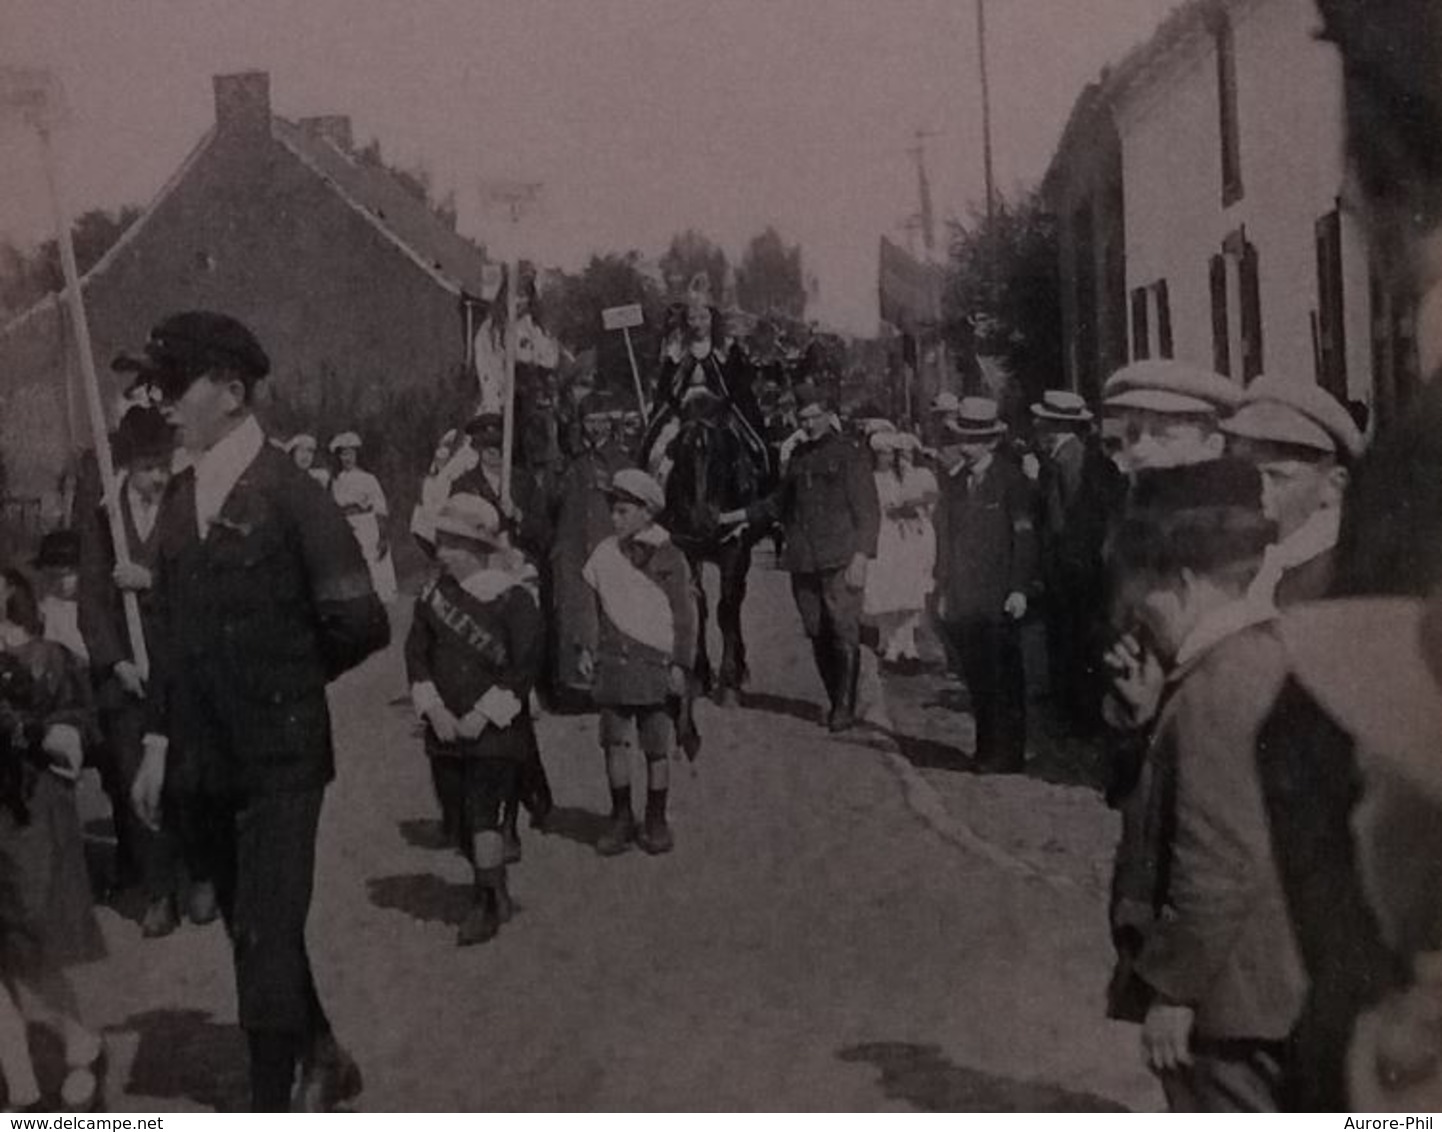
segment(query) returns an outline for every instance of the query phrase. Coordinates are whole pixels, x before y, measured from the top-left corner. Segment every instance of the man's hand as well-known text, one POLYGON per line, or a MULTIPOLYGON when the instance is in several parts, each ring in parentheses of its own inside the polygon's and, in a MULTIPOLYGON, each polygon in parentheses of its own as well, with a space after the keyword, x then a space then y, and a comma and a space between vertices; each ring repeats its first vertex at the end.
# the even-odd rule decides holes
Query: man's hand
POLYGON ((581 648, 577 656, 577 667, 578 673, 586 684, 590 684, 594 680, 595 670, 595 659, 591 649, 581 648))
POLYGON ((427 713, 427 719, 437 738, 444 743, 455 743, 459 735, 459 722, 454 714, 442 705, 438 705, 431 708, 427 713))
POLYGON ((133 662, 123 660, 115 664, 113 668, 114 674, 126 693, 137 698, 142 698, 145 694, 145 681, 139 669, 133 662))
POLYGON ((1035 454, 1028 452, 1021 457, 1021 469, 1025 477, 1033 482, 1039 479, 1041 467, 1039 459, 1035 454))
POLYGON ((1142 1042, 1147 1062, 1154 1071, 1175 1070, 1191 1064, 1190 1039, 1194 1021, 1194 1011, 1188 1006, 1156 1003, 1149 1008, 1143 1025, 1142 1042))
POLYGON ((115 565, 112 576, 115 583, 120 589, 135 592, 143 592, 151 589, 153 582, 152 572, 135 562, 126 562, 115 565))
POLYGON ((867 555, 857 552, 846 569, 845 580, 847 587, 853 590, 859 590, 864 589, 866 583, 868 564, 867 555))
POLYGON ((1165 682, 1165 676, 1158 658, 1148 650, 1144 650, 1132 635, 1122 637, 1102 658, 1113 673, 1113 692, 1134 727, 1147 723, 1156 714, 1165 682))
POLYGON ((149 734, 144 737, 142 760, 131 786, 130 797, 132 807, 144 825, 153 830, 158 829, 161 818, 162 800, 166 771, 168 740, 163 736, 149 734))
POLYGON ((472 709, 457 722, 457 732, 460 738, 468 740, 475 740, 479 738, 489 723, 487 717, 476 709, 472 709))
POLYGON ((78 728, 69 724, 52 724, 45 732, 42 742, 42 750, 53 759, 58 760, 54 768, 65 777, 73 779, 78 777, 83 763, 83 740, 78 728))
POLYGON ((1012 592, 1006 598, 1003 607, 1005 614, 1013 620, 1020 620, 1026 616, 1028 605, 1026 596, 1020 592, 1012 592))
POLYGON ((684 698, 688 690, 688 679, 686 671, 681 665, 674 664, 670 666, 668 677, 669 691, 674 696, 684 698))

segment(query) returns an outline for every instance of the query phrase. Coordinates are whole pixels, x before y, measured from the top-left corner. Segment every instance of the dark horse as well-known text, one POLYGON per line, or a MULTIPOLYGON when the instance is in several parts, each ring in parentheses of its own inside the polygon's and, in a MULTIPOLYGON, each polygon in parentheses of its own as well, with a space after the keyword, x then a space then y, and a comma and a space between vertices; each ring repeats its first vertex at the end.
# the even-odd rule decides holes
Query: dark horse
POLYGON ((667 507, 660 519, 690 563, 698 608, 700 632, 696 673, 699 686, 726 706, 733 706, 749 675, 740 617, 755 538, 750 532, 734 537, 734 528, 722 529, 717 520, 722 512, 752 504, 771 488, 771 460, 768 450, 730 402, 710 390, 693 388, 670 419, 656 422, 643 447, 642 460, 663 474, 667 507), (721 578, 717 617, 723 643, 719 674, 713 673, 706 641, 709 607, 701 573, 705 562, 716 563, 721 578))

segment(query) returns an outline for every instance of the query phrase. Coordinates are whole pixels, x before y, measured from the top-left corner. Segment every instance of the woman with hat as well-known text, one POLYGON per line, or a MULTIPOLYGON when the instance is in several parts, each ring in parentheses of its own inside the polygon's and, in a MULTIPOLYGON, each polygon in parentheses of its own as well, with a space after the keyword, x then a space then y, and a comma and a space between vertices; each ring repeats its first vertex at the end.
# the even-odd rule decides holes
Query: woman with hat
MULTIPOLYGON (((892 429, 872 431, 869 442, 875 464, 874 477, 881 514, 876 558, 868 570, 863 601, 863 615, 876 626, 879 634, 881 661, 892 665, 904 660, 918 660, 915 632, 927 593, 918 566, 925 565, 925 531, 931 527, 923 509, 927 506, 924 487, 919 481, 920 472, 902 454, 910 452, 905 437, 892 429)), ((935 482, 932 478, 932 495, 934 499, 935 482)), ((930 550, 934 556, 934 536, 930 550)))
POLYGON ((358 462, 361 440, 356 432, 343 432, 332 439, 329 446, 338 463, 338 469, 331 487, 331 495, 350 523, 364 554, 376 593, 386 605, 396 600, 398 590, 395 572, 385 531, 388 507, 385 495, 375 476, 359 467, 358 462))
POLYGON ((520 770, 531 757, 535 742, 528 701, 544 660, 544 632, 534 573, 509 546, 497 508, 477 495, 455 494, 445 501, 435 521, 436 552, 442 573, 419 593, 404 652, 415 711, 425 723, 425 748, 447 833, 474 869, 473 905, 459 927, 457 942, 462 946, 484 943, 494 937, 511 914, 502 826, 502 807, 517 793, 520 770))
POLYGON ((301 433, 292 437, 285 445, 285 449, 291 456, 297 467, 306 472, 319 483, 322 488, 329 488, 331 484, 331 474, 328 468, 314 464, 317 451, 317 439, 309 434, 301 433))

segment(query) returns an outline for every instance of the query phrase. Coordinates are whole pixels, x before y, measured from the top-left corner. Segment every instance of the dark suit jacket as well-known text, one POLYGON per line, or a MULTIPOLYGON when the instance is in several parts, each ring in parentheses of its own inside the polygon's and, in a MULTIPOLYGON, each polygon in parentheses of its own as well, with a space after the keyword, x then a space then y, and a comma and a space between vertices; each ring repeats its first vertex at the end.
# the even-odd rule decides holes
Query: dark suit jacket
POLYGON ((1275 590, 1274 601, 1279 609, 1302 603, 1322 600, 1330 594, 1335 571, 1335 549, 1330 549, 1283 572, 1275 590))
POLYGON ((172 772, 183 786, 211 791, 266 793, 317 788, 333 778, 334 762, 325 685, 388 643, 389 624, 350 526, 319 485, 276 448, 267 444, 236 483, 203 541, 196 526, 194 473, 189 470, 173 479, 159 514, 159 553, 154 594, 161 646, 152 662, 152 726, 172 740, 172 772))
MULTIPOLYGON (((1177 684, 1159 719, 1147 767, 1175 773, 1171 845, 1151 847, 1170 858, 1164 899, 1143 939, 1136 974, 1162 998, 1194 1007, 1198 1036, 1217 1039, 1286 1039, 1298 1020, 1307 990, 1307 980, 1292 929, 1271 838, 1257 764, 1258 735, 1286 679, 1285 651, 1272 624, 1245 628, 1202 653, 1171 677, 1177 684)), ((1163 772, 1151 781, 1150 788, 1168 790, 1163 772)))
POLYGON ((937 552, 935 571, 938 594, 945 600, 947 621, 977 618, 1002 620, 1005 600, 1013 591, 1031 595, 1037 580, 1038 557, 1031 486, 1019 468, 998 453, 975 486, 968 489, 966 473, 942 474, 940 499, 935 517, 937 552))

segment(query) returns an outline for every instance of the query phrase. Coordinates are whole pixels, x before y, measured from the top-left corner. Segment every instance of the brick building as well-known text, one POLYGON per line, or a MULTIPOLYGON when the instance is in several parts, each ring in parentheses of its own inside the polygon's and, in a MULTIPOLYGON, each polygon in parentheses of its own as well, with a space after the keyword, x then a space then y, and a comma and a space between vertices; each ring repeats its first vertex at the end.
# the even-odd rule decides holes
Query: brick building
MULTIPOLYGON (((141 216, 81 282, 102 383, 113 355, 141 344, 149 328, 169 311, 209 307, 233 314, 253 327, 273 360, 273 385, 300 399, 329 372, 362 397, 399 385, 424 390, 454 378, 466 362, 486 265, 482 253, 383 169, 354 157, 349 118, 335 116, 289 121, 271 113, 269 75, 256 72, 214 78, 215 122, 141 216)), ((50 498, 73 443, 85 443, 86 433, 72 337, 59 296, 50 296, 0 329, 0 442, 13 495, 50 498)))

